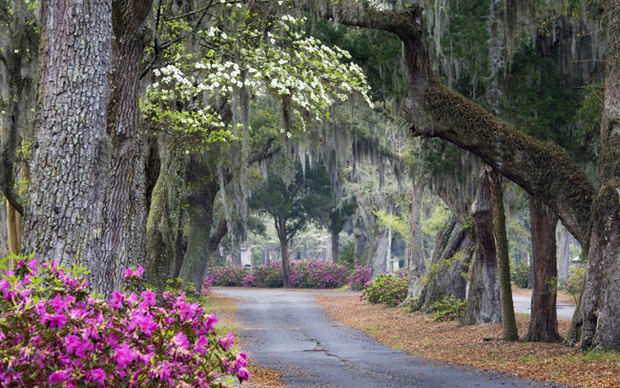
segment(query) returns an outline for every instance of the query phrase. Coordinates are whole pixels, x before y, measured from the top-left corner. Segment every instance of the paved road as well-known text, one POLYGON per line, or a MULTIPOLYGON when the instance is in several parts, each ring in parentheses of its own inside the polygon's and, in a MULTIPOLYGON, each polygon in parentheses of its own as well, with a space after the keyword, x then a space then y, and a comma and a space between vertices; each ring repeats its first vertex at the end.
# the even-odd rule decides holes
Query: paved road
MULTIPOLYGON (((531 297, 513 294, 513 301, 515 312, 520 313, 524 313, 531 314, 531 297)), ((558 301, 557 306, 557 318, 562 319, 571 320, 575 311, 575 304, 559 303, 558 301)))
POLYGON ((244 348, 257 365, 270 367, 285 376, 284 382, 289 387, 341 387, 354 388, 377 387, 550 387, 557 385, 536 383, 469 368, 449 366, 413 357, 381 345, 365 334, 347 327, 328 317, 319 305, 314 302, 314 292, 276 289, 228 289, 218 288, 217 292, 240 300, 237 319, 244 329, 240 331, 245 343, 244 348))

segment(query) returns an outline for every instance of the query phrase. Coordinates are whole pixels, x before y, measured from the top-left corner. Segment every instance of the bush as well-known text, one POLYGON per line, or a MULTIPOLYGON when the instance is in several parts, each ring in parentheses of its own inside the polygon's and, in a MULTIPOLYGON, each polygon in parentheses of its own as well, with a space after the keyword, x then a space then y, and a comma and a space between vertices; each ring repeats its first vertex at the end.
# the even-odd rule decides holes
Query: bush
POLYGON ((528 287, 530 268, 529 264, 525 261, 522 261, 512 266, 511 271, 511 279, 517 287, 522 288, 526 288, 528 287))
POLYGON ((571 267, 569 277, 566 281, 566 290, 573 298, 576 304, 585 283, 586 273, 587 275, 587 269, 585 264, 580 264, 575 267, 571 267))
POLYGON ((253 279, 252 286, 256 287, 273 288, 278 288, 283 287, 282 270, 281 263, 277 262, 259 266, 253 267, 253 274, 252 272, 253 279))
POLYGON ((406 299, 408 291, 408 276, 405 271, 399 271, 393 274, 379 274, 375 280, 367 286, 361 298, 366 299, 372 303, 381 303, 393 307, 397 306, 406 299))
POLYGON ((243 284, 244 278, 248 275, 248 271, 242 267, 232 266, 221 266, 219 267, 212 267, 209 272, 212 279, 212 285, 215 286, 241 287, 243 284))
POLYGON ((370 281, 370 277, 371 271, 370 267, 366 266, 355 265, 350 275, 349 285, 351 290, 358 291, 365 289, 367 285, 370 281))
POLYGON ((303 260, 291 262, 292 283, 293 287, 302 288, 338 288, 348 284, 349 280, 350 272, 347 268, 339 264, 318 260, 303 260))
POLYGON ((465 310, 466 304, 466 299, 456 299, 454 295, 448 296, 450 297, 445 297, 440 301, 435 302, 433 310, 434 312, 434 321, 451 321, 460 319, 465 310))
POLYGON ((85 269, 66 270, 55 263, 41 265, 34 259, 18 262, 15 272, 8 271, 0 281, 0 379, 4 387, 40 386, 55 387, 111 387, 172 386, 223 387, 235 375, 240 380, 247 380, 250 376, 246 368, 247 360, 245 353, 233 354, 230 349, 235 340, 231 332, 223 338, 217 335, 212 326, 218 321, 215 315, 206 315, 198 303, 188 303, 184 293, 167 291, 160 295, 145 289, 140 277, 144 269, 128 270, 124 274, 128 285, 126 292, 113 292, 108 300, 93 297, 88 291, 88 283, 81 277, 85 269))

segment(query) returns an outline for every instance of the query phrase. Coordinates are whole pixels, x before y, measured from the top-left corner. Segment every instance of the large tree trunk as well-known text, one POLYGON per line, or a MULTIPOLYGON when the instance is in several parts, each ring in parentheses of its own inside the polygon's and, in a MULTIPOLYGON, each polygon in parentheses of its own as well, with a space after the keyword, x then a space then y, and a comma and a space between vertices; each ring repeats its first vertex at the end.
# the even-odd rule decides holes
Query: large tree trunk
POLYGON ((491 170, 490 173, 493 202, 493 215, 495 226, 495 235, 496 239, 499 277, 500 294, 503 330, 503 339, 507 341, 516 341, 519 339, 514 310, 510 273, 509 250, 506 232, 506 221, 504 207, 502 179, 495 170, 491 170))
POLYGON ((281 217, 276 217, 274 221, 280 243, 282 260, 282 265, 283 287, 288 288, 292 287, 291 275, 290 262, 288 248, 288 242, 286 230, 286 220, 281 217))
POLYGON ((108 283, 107 265, 100 260, 102 232, 104 228, 103 201, 109 179, 110 143, 106 133, 108 90, 108 74, 110 67, 110 45, 112 33, 112 0, 96 0, 70 4, 61 0, 42 1, 41 16, 42 46, 41 50, 37 118, 34 129, 33 157, 29 185, 29 202, 24 239, 27 247, 41 260, 57 262, 70 267, 74 264, 85 265, 90 271, 89 280, 97 287, 108 283))
POLYGON ((599 178, 601 188, 593 205, 592 218, 592 236, 590 246, 586 287, 583 297, 583 317, 582 348, 599 347, 620 350, 620 276, 620 2, 608 0, 604 2, 608 15, 608 29, 607 74, 604 113, 601 128, 601 151, 599 157, 599 178))
POLYGON ((165 140, 161 139, 159 153, 161 160, 161 167, 159 176, 151 195, 151 204, 147 222, 147 247, 145 279, 150 284, 161 290, 165 288, 166 280, 177 275, 175 268, 179 267, 182 260, 181 235, 183 188, 185 183, 187 170, 187 161, 183 150, 170 139, 165 140))
POLYGON ((416 299, 420 297, 423 289, 424 276, 426 272, 426 264, 424 258, 424 254, 422 230, 421 216, 422 200, 425 187, 425 183, 420 179, 414 188, 411 193, 412 208, 411 209, 410 236, 408 250, 407 264, 409 276, 408 294, 406 299, 416 299))
POLYGON ((146 183, 144 150, 141 144, 138 121, 138 93, 141 65, 147 41, 145 34, 145 18, 151 10, 152 0, 113 0, 113 34, 107 120, 107 133, 112 143, 111 163, 108 168, 110 183, 105 193, 104 204, 104 224, 99 260, 104 264, 106 273, 112 278, 96 284, 95 288, 104 293, 120 288, 124 271, 127 267, 143 264, 146 253, 146 183))
POLYGON ((432 311, 435 302, 440 301, 446 297, 454 295, 456 299, 466 299, 467 282, 464 276, 468 271, 473 251, 473 242, 465 229, 453 215, 439 232, 435 240, 435 246, 431 263, 424 278, 424 284, 417 302, 412 307, 412 311, 420 310, 426 312, 432 311))
POLYGON ((495 239, 495 226, 493 216, 493 200, 491 190, 491 184, 490 169, 483 167, 475 200, 472 205, 471 215, 474 221, 476 233, 476 256, 471 271, 471 277, 465 313, 461 321, 465 325, 473 325, 494 322, 501 322, 501 307, 499 291, 497 260, 497 253, 495 239))
POLYGON ((561 340, 558 331, 556 302, 557 292, 557 274, 555 228, 558 220, 554 212, 540 201, 530 195, 530 215, 533 261, 534 281, 531 305, 531 315, 529 329, 525 338, 525 342, 556 342, 561 340))
POLYGON ((336 262, 338 261, 340 246, 340 233, 332 230, 331 233, 331 250, 332 262, 336 262))

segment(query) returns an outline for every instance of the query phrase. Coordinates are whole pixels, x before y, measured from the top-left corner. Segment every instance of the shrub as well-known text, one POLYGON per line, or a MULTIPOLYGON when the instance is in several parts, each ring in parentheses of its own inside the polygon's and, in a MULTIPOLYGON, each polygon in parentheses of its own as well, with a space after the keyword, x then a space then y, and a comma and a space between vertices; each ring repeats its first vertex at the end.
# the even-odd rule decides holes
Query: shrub
POLYGON ((282 270, 281 263, 275 262, 260 266, 254 267, 252 275, 253 279, 252 286, 257 287, 272 288, 276 288, 283 287, 282 270))
POLYGON ((317 260, 300 260, 291 263, 292 285, 298 288, 338 288, 346 285, 349 281, 350 271, 345 267, 336 263, 317 260))
POLYGON ((214 267, 210 268, 210 275, 212 278, 212 285, 215 286, 242 287, 243 285, 244 278, 248 275, 248 271, 242 267, 234 266, 222 266, 218 267, 214 267))
POLYGON ((397 306, 406 299, 408 290, 408 276, 405 271, 399 271, 393 274, 379 274, 375 280, 367 286, 361 297, 366 299, 372 303, 381 303, 393 307, 397 306))
POLYGON ((124 274, 128 285, 126 292, 113 292, 108 300, 93 297, 88 291, 88 284, 82 277, 84 269, 66 270, 55 263, 41 265, 33 258, 27 261, 19 260, 15 272, 9 271, 0 279, 0 380, 4 387, 41 386, 52 387, 138 387, 168 386, 221 387, 229 384, 229 379, 235 375, 240 380, 247 380, 250 376, 246 368, 247 360, 245 353, 233 354, 230 349, 235 340, 231 332, 223 338, 217 335, 212 325, 218 321, 214 314, 206 315, 198 303, 188 303, 184 293, 167 291, 160 295, 145 289, 140 277, 144 269, 128 270, 124 274))
POLYGON ((512 266, 511 271, 511 279, 517 287, 522 288, 526 288, 528 287, 530 268, 529 264, 525 261, 522 261, 512 266))
POLYGON ((370 279, 371 270, 370 267, 366 266, 355 265, 350 275, 349 285, 351 290, 358 291, 365 289, 366 286, 370 279))
POLYGON ((441 301, 436 301, 433 308, 435 321, 451 321, 460 319, 465 310, 466 304, 466 299, 456 299, 454 295, 448 297, 444 297, 441 301))
POLYGON ((585 283, 586 273, 587 275, 587 269, 585 264, 580 264, 575 267, 571 267, 569 277, 566 281, 566 290, 572 297, 576 303, 577 303, 583 287, 585 283))

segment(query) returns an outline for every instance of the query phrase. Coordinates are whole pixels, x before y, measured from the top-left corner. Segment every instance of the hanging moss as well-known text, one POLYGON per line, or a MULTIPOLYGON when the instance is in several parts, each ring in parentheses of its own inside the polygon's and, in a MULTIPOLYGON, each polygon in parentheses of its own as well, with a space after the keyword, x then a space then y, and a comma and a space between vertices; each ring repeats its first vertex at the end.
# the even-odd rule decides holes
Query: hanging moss
POLYGON ((543 200, 557 211, 579 239, 582 245, 587 245, 589 233, 589 213, 594 191, 585 175, 564 150, 557 146, 536 140, 501 121, 484 109, 457 93, 435 82, 424 94, 424 106, 431 116, 433 127, 429 129, 430 135, 440 137, 476 154, 532 194, 542 196, 543 200))

